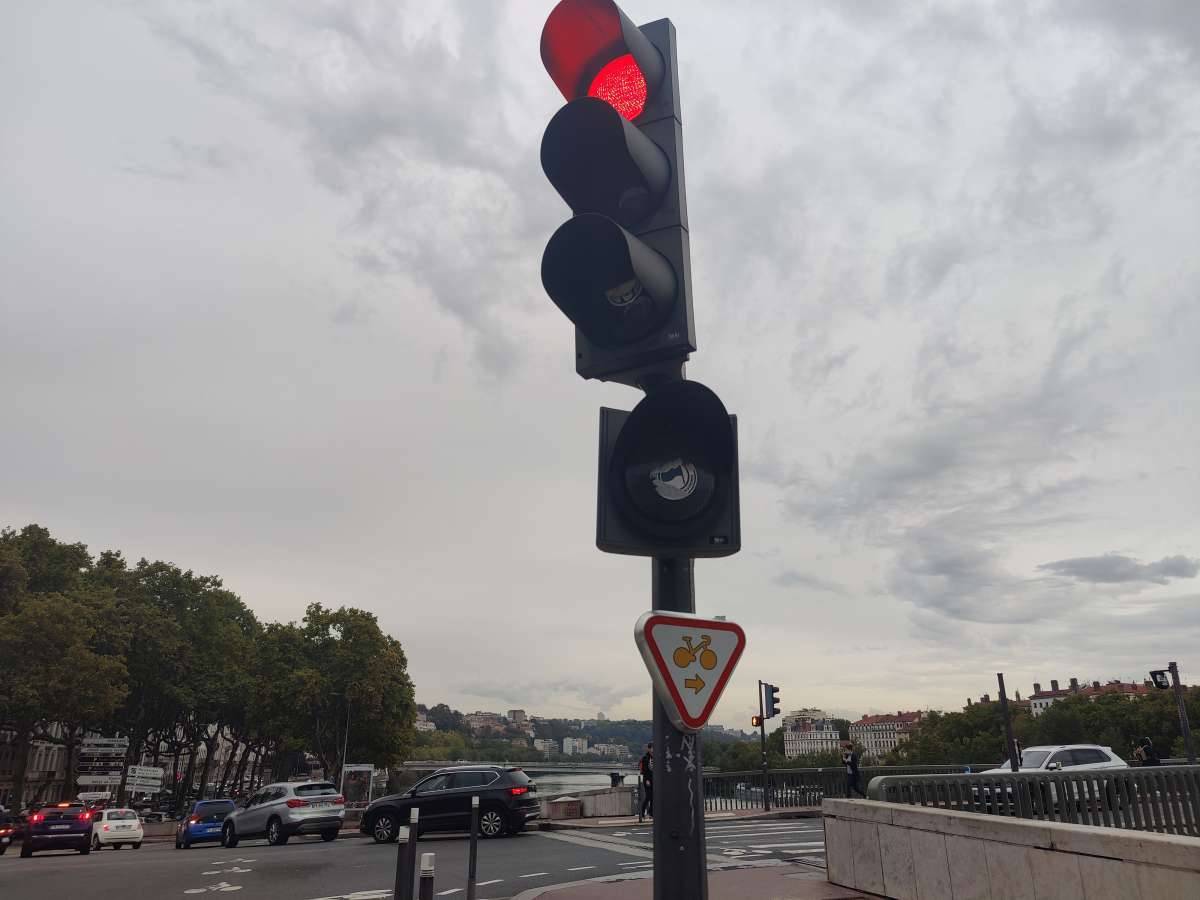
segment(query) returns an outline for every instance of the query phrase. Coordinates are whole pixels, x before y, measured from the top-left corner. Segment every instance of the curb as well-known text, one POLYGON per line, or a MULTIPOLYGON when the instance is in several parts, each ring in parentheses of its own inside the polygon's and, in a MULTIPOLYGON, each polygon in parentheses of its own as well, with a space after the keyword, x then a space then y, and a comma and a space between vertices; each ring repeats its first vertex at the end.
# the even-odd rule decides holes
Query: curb
MULTIPOLYGON (((716 814, 705 815, 706 824, 726 822, 745 822, 780 819, 822 818, 822 811, 818 808, 809 809, 762 812, 744 816, 716 814)), ((538 820, 537 830, 584 830, 602 828, 644 826, 652 826, 654 820, 648 819, 644 822, 613 822, 612 820, 626 817, 604 817, 605 824, 582 822, 578 820, 538 820)))

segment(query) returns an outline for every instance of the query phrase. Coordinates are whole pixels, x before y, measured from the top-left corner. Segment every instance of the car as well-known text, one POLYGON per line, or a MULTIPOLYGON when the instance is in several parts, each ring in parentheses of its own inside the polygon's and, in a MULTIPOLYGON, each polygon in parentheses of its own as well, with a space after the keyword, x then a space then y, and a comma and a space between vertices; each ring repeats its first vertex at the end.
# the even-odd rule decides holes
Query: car
POLYGON ((291 836, 301 834, 319 834, 324 841, 334 841, 337 837, 345 818, 345 801, 335 785, 328 781, 271 783, 251 795, 225 817, 222 827, 221 844, 229 848, 236 847, 240 840, 263 835, 272 846, 286 844, 291 836))
POLYGON ((0 855, 4 854, 12 842, 17 829, 12 816, 6 811, 0 810, 0 855))
POLYGON ((221 840, 223 823, 226 817, 236 809, 235 801, 228 798, 195 801, 176 827, 175 842, 175 849, 189 849, 193 844, 205 842, 217 842, 221 840))
POLYGON ((418 832, 470 830, 471 796, 479 796, 479 833, 487 839, 517 833, 540 814, 540 807, 535 784, 521 768, 490 765, 467 765, 440 769, 405 792, 382 797, 369 804, 360 821, 360 831, 371 836, 378 844, 397 840, 400 827, 409 824, 411 808, 419 809, 418 832))
POLYGON ((140 849, 144 835, 141 819, 133 809, 125 808, 109 808, 93 812, 92 849, 98 851, 107 845, 118 851, 123 845, 129 844, 133 849, 140 849))
MULTIPOLYGON (((1076 771, 1116 768, 1128 768, 1128 763, 1116 754, 1110 747, 1093 744, 1070 744, 1066 745, 1045 745, 1026 748, 1022 751, 1019 766, 1020 772, 1049 772, 1069 769, 1076 771)), ((985 771, 979 774, 991 774, 1012 771, 1006 759, 999 767, 985 771)))
POLYGON ((85 855, 91 851, 92 827, 92 815, 82 802, 62 802, 47 805, 29 814, 20 856, 27 859, 36 851, 55 849, 74 849, 85 855))

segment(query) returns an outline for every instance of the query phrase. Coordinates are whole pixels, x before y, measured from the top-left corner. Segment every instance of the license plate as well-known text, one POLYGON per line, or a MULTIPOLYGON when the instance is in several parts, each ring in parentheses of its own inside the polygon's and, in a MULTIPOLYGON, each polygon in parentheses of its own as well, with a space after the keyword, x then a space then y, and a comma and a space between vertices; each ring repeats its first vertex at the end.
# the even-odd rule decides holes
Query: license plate
POLYGON ((331 804, 327 801, 315 801, 311 803, 311 806, 315 808, 320 808, 327 807, 331 804))
POLYGON ((50 827, 51 830, 65 830, 70 828, 71 826, 64 824, 58 824, 52 825, 50 827))
POLYGON ((221 831, 221 827, 215 825, 213 826, 208 826, 205 830, 206 833, 217 833, 221 831))

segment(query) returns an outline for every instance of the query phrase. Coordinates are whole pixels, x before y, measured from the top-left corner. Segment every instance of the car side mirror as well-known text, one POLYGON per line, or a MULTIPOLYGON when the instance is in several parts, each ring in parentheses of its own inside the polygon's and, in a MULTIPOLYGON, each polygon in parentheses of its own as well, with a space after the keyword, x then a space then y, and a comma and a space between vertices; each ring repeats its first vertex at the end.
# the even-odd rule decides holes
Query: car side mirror
POLYGON ((1047 770, 1054 771, 1061 770, 1062 766, 1061 762, 1056 761, 1048 764, 1047 770))

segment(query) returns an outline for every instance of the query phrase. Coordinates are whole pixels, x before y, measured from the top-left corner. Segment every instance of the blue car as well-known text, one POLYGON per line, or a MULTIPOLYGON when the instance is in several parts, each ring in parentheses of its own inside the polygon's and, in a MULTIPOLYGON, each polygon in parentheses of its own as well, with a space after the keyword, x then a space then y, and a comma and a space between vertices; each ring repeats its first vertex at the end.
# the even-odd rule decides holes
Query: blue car
POLYGON ((229 799, 198 800, 179 824, 176 831, 175 849, 188 849, 195 843, 220 841, 223 821, 227 815, 235 809, 235 802, 229 799))

